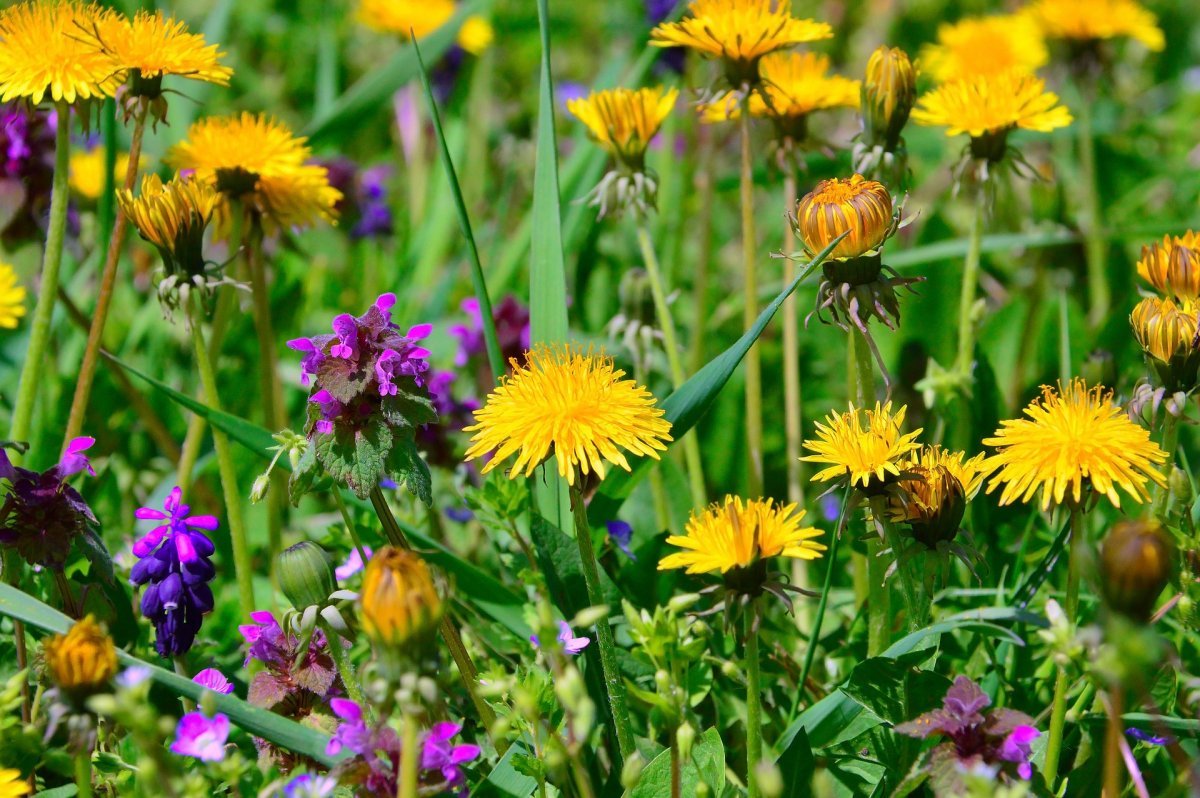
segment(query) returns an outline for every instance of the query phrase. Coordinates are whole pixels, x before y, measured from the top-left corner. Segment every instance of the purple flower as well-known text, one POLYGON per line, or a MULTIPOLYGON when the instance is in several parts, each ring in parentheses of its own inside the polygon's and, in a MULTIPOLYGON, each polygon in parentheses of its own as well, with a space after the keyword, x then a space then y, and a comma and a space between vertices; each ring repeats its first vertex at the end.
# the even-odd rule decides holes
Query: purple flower
POLYGON ((1028 780, 1032 777, 1031 752, 1031 744, 1041 733, 1031 725, 1018 725, 1004 739, 998 752, 999 759, 1018 764, 1018 773, 1022 779, 1028 780))
POLYGON ((1136 727, 1131 727, 1126 729, 1126 734, 1134 739, 1148 744, 1160 746, 1170 745, 1175 742, 1174 738, 1170 736, 1156 736, 1136 727))
MULTIPOLYGON (((343 564, 335 568, 335 577, 339 580, 344 580, 363 570, 365 564, 362 559, 359 549, 355 547, 350 552, 343 564)), ((365 554, 368 558, 372 556, 373 552, 370 547, 364 547, 365 554)))
POLYGON ((169 749, 174 753, 210 762, 223 760, 226 754, 225 746, 230 730, 230 721, 226 715, 219 713, 210 719, 201 712, 197 711, 186 714, 180 718, 176 730, 176 736, 169 749))
POLYGON ((365 795, 395 795, 401 750, 400 739, 394 730, 382 722, 373 726, 367 726, 361 706, 348 699, 335 699, 330 702, 330 708, 341 721, 326 749, 327 754, 334 756, 344 751, 353 755, 339 770, 347 769, 366 789, 365 795), (360 761, 366 765, 365 770, 359 765, 360 761))
POLYGON ((621 520, 612 520, 606 523, 607 532, 610 538, 620 551, 621 551, 633 561, 637 559, 631 548, 631 544, 633 532, 632 526, 626 522, 621 520))
POLYGON ((325 358, 324 354, 319 350, 313 340, 308 338, 291 339, 286 344, 290 349, 306 353, 301 362, 301 384, 307 386, 310 382, 310 378, 317 375, 319 369, 325 358))
POLYGON ((466 523, 475 517, 474 513, 467 507, 446 507, 444 511, 446 517, 458 523, 466 523))
POLYGON ((0 153, 3 157, 0 170, 0 219, 4 220, 0 228, 3 243, 10 251, 23 242, 43 239, 52 188, 54 143, 57 118, 54 112, 27 108, 15 103, 0 105, 0 153))
MULTIPOLYGON (((656 71, 660 73, 667 72, 682 75, 685 68, 686 47, 671 47, 661 49, 658 59, 655 64, 656 71)), ((655 26, 668 19, 681 0, 645 0, 646 18, 649 25, 655 26)))
MULTIPOLYGON (((246 644, 246 666, 254 659, 266 666, 255 674, 248 688, 247 702, 266 709, 307 712, 316 701, 341 695, 342 690, 335 665, 329 652, 326 636, 321 630, 316 630, 303 650, 299 637, 282 628, 270 611, 256 611, 249 614, 253 623, 238 626, 246 644)), ((346 645, 340 638, 337 644, 346 645)))
POLYGON ((453 468, 462 462, 451 437, 451 433, 460 431, 470 423, 473 411, 480 405, 472 398, 457 400, 452 391, 458 375, 451 371, 437 371, 429 378, 427 383, 438 418, 437 422, 424 425, 418 430, 417 440, 429 463, 447 468, 453 468))
POLYGON ((306 773, 296 776, 284 785, 283 794, 284 798, 328 798, 333 795, 338 785, 337 780, 329 776, 321 776, 306 773))
POLYGON ((181 502, 182 490, 176 486, 163 503, 165 512, 149 507, 140 508, 134 513, 138 519, 164 521, 140 539, 133 545, 133 553, 140 559, 131 570, 130 582, 136 586, 147 586, 141 597, 142 615, 154 624, 156 631, 156 650, 165 658, 184 653, 190 649, 202 624, 203 615, 214 608, 214 598, 209 583, 215 575, 215 568, 210 559, 215 549, 213 543, 201 530, 213 531, 218 528, 218 520, 212 515, 188 515, 189 506, 181 502))
POLYGON ((331 347, 329 352, 331 356, 344 359, 355 359, 357 354, 357 341, 358 329, 355 318, 349 314, 341 314, 333 319, 332 328, 337 340, 331 347))
POLYGON ((436 770, 440 772, 446 786, 452 788, 460 788, 465 782, 465 777, 460 766, 478 758, 481 752, 478 746, 470 744, 451 745, 451 741, 461 732, 461 724, 442 722, 434 725, 425 737, 421 755, 421 769, 427 771, 436 770))
MULTIPOLYGON (((582 652, 590 643, 590 639, 586 637, 575 637, 572 629, 567 621, 560 621, 559 626, 560 630, 557 639, 566 653, 572 655, 576 655, 582 652)), ((540 647, 540 641, 537 634, 531 635, 530 640, 535 648, 540 647)))
POLYGON ((331 756, 336 756, 344 749, 364 757, 371 749, 371 733, 365 723, 362 709, 354 700, 335 698, 330 701, 330 707, 334 714, 342 720, 327 745, 326 753, 331 756))
POLYGON ((88 459, 83 453, 95 443, 95 439, 91 437, 76 437, 69 442, 60 460, 59 467, 60 476, 64 479, 86 469, 90 476, 95 476, 95 472, 88 459))
POLYGON ((206 688, 222 694, 229 694, 233 692, 234 686, 220 671, 214 668, 206 668, 197 673, 193 678, 192 681, 206 688))
MULTIPOLYGON (((530 345, 529 310, 513 297, 509 295, 491 309, 501 354, 506 363, 514 358, 520 363, 524 363, 524 355, 530 345)), ((486 348, 482 324, 482 317, 477 300, 473 297, 462 300, 459 308, 470 317, 470 324, 451 325, 448 329, 449 333, 459 339, 459 348, 454 361, 456 366, 463 367, 475 359, 481 368, 486 368, 486 348)), ((490 370, 487 378, 491 381, 490 370)))
POLYGON ((0 545, 12 547, 29 565, 61 569, 69 556, 74 539, 93 530, 99 523, 81 495, 66 482, 68 478, 84 470, 94 474, 87 457, 82 453, 94 443, 93 438, 76 438, 69 443, 59 462, 46 471, 38 472, 13 465, 4 449, 0 447, 0 479, 8 482, 7 491, 0 509, 0 545))
POLYGON ((835 493, 826 493, 818 499, 819 509, 822 519, 828 522, 835 522, 839 519, 841 512, 841 500, 835 493))
POLYGON ((121 687, 127 689, 131 689, 151 678, 151 671, 148 666, 130 666, 122 671, 116 678, 116 683, 121 687))

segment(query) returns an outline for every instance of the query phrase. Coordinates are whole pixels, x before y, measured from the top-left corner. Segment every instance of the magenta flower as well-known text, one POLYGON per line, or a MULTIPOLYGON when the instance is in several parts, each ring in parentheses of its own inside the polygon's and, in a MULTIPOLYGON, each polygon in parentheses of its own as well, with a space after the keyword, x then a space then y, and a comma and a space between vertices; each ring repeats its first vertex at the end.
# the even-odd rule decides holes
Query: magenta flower
POLYGON ((363 756, 371 750, 371 733, 365 723, 362 708, 355 702, 349 699, 335 698, 330 701, 330 707, 334 714, 342 720, 327 745, 326 753, 331 756, 337 755, 344 749, 363 756))
POLYGON ((189 564, 195 562, 199 556, 211 555, 212 549, 202 544, 202 548, 209 548, 208 555, 198 555, 194 535, 207 539, 199 530, 214 531, 219 527, 219 520, 213 515, 201 515, 187 516, 190 506, 181 503, 182 490, 176 485, 163 503, 165 512, 149 507, 143 507, 135 510, 135 517, 142 520, 159 520, 164 522, 139 539, 133 546, 133 553, 140 558, 145 557, 158 547, 167 535, 171 536, 181 563, 189 564))
POLYGON ((218 670, 214 668, 206 668, 197 673, 193 678, 192 681, 202 686, 219 693, 224 694, 232 693, 234 688, 233 684, 218 670))
MULTIPOLYGON (((573 631, 567 621, 560 621, 559 626, 560 630, 557 639, 564 650, 567 654, 574 655, 581 653, 588 645, 591 640, 587 637, 575 637, 573 631)), ((540 640, 536 634, 529 638, 534 647, 540 647, 540 640)))
POLYGON ((8 481, 7 492, 0 507, 0 546, 10 546, 30 565, 61 569, 69 556, 74 540, 81 535, 90 535, 95 545, 103 546, 93 532, 99 523, 82 495, 67 482, 68 478, 84 470, 94 473, 84 452, 94 444, 94 438, 82 437, 70 441, 59 462, 41 473, 12 465, 4 449, 0 446, 0 479, 8 481))
POLYGON ((210 719, 201 712, 196 711, 187 714, 180 718, 176 730, 176 736, 169 749, 174 753, 210 762, 223 760, 226 754, 225 747, 230 729, 230 721, 226 715, 219 713, 210 719))
POLYGON ((1008 735, 1001 744, 998 754, 999 759, 1018 764, 1018 775, 1023 779, 1028 780, 1032 777, 1031 752, 1031 744, 1040 734, 1039 730, 1029 725, 1017 725, 1008 735))
POLYGON ((473 761, 479 757, 481 752, 478 746, 471 744, 452 745, 451 741, 461 732, 461 724, 442 722, 434 725, 425 737, 421 755, 421 769, 427 771, 438 770, 441 774, 447 787, 454 788, 461 787, 465 782, 465 777, 460 766, 473 761))

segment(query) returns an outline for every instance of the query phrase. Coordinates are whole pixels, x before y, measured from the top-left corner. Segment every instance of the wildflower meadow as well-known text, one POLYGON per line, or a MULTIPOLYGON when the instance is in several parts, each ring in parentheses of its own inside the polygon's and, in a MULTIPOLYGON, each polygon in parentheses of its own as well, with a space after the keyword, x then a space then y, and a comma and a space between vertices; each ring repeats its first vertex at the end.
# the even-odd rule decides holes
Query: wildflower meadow
POLYGON ((1187 0, 268 0, 4 0, 0 23, 0 797, 491 798, 1175 797, 1200 796, 1200 5, 1187 0))

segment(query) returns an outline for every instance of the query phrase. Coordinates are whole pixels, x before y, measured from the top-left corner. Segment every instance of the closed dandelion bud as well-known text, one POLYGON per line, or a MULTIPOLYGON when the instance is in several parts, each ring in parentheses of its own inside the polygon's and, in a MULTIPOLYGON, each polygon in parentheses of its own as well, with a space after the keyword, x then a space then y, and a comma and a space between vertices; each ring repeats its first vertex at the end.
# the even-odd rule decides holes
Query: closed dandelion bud
POLYGON ((1129 317, 1135 337, 1144 350, 1165 388, 1171 392, 1188 392, 1197 385, 1200 372, 1200 332, 1197 327, 1200 316, 1200 300, 1187 298, 1176 301, 1169 298, 1147 297, 1140 302, 1129 317))
POLYGON ((1157 600, 1176 568, 1176 552, 1173 542, 1158 522, 1151 520, 1125 521, 1117 522, 1101 545, 1101 570, 1103 595, 1109 608, 1136 620, 1144 622, 1149 620, 1157 600))
POLYGON ((105 689, 117 670, 118 666, 115 648, 111 639, 101 628, 92 616, 88 616, 75 623, 65 635, 56 635, 45 642, 42 649, 47 671, 52 681, 65 693, 73 698, 82 699, 105 689))
POLYGON ((1168 485, 1170 493, 1176 503, 1180 506, 1191 507, 1194 496, 1191 481, 1186 471, 1174 465, 1168 475, 1168 485))
POLYGON ((337 588, 332 562, 327 552, 319 545, 311 541, 304 541, 288 548, 278 555, 276 563, 280 587, 295 609, 301 610, 314 605, 322 606, 328 602, 329 597, 337 588))
POLYGON ((360 616, 362 629, 379 650, 412 656, 432 640, 443 612, 442 600, 436 589, 432 575, 425 561, 413 552, 386 545, 370 559, 365 569, 360 600, 360 616))
MULTIPOLYGON (((847 179, 834 178, 822 181, 808 194, 799 201, 791 222, 807 253, 812 256, 823 250, 843 233, 849 233, 830 253, 830 260, 859 258, 865 255, 877 255, 877 251, 896 230, 892 199, 889 190, 879 182, 865 179, 862 175, 856 174, 847 179)), ((845 279, 841 281, 855 283, 872 281, 878 273, 878 266, 863 280, 845 279)))
POLYGON ((881 46, 870 56, 861 90, 861 100, 865 140, 871 146, 882 146, 885 151, 895 151, 899 145, 902 131, 907 122, 916 98, 916 83, 917 71, 907 54, 899 48, 881 46))
POLYGON ((1116 386, 1117 370, 1112 352, 1098 348, 1088 354, 1081 366, 1080 374, 1089 385, 1101 385, 1113 390, 1116 386))

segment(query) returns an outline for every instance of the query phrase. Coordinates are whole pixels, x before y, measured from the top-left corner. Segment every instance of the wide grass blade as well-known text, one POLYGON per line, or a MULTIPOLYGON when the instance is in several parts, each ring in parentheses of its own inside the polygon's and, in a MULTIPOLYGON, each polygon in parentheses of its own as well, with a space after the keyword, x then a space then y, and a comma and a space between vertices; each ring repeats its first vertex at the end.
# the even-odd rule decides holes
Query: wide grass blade
MULTIPOLYGON (((197 701, 206 694, 218 711, 225 714, 242 729, 299 755, 309 757, 325 765, 333 765, 337 758, 326 755, 325 750, 329 736, 262 708, 256 707, 235 696, 217 693, 171 671, 140 659, 122 650, 117 650, 118 658, 126 666, 146 667, 151 677, 175 694, 197 701)), ((0 615, 4 615, 49 633, 64 634, 72 624, 72 619, 13 586, 0 583, 0 615)))

